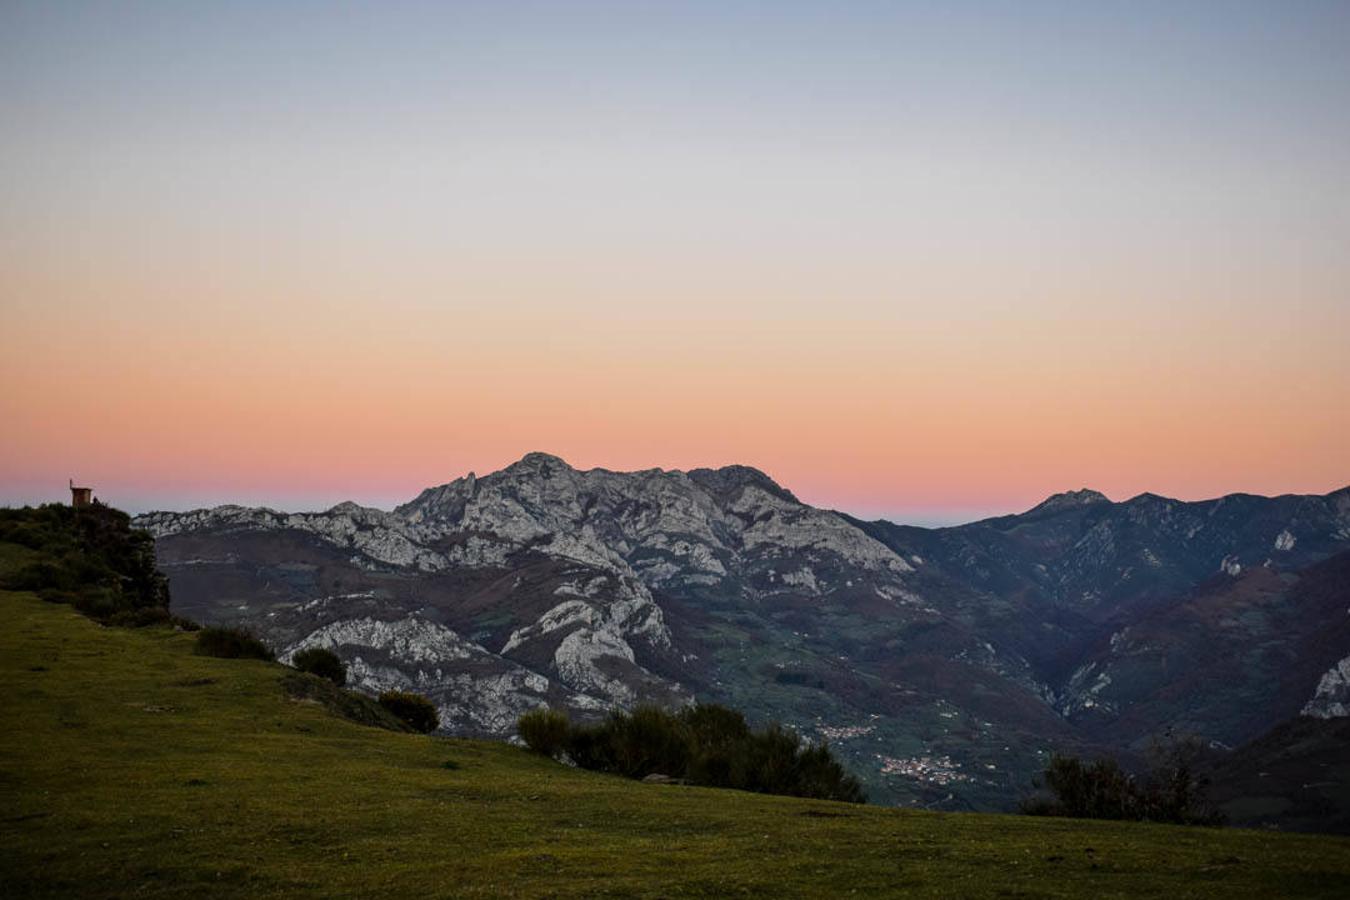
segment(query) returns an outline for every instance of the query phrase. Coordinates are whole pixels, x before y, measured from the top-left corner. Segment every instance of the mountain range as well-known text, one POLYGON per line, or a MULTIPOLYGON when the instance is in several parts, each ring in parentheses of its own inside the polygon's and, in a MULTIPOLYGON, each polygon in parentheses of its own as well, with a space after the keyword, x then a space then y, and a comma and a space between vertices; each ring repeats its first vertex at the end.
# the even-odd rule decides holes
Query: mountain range
POLYGON ((390 512, 344 503, 323 512, 293 513, 236 506, 140 515, 134 523, 156 535, 159 565, 170 578, 174 611, 206 623, 245 623, 288 656, 311 645, 332 648, 347 662, 352 683, 367 691, 410 688, 434 699, 447 731, 508 738, 520 713, 547 703, 583 718, 639 703, 723 702, 829 743, 879 802, 957 809, 998 809, 1016 805, 1053 751, 1138 757, 1164 735, 1196 735, 1220 751, 1245 744, 1298 716, 1309 722, 1345 717, 1350 706, 1350 487, 1322 496, 1230 496, 1192 503, 1146 494, 1118 503, 1088 489, 1055 495, 1025 513, 935 529, 861 520, 807 505, 757 469, 742 466, 684 471, 578 471, 555 456, 534 452, 501 471, 433 487, 390 512))

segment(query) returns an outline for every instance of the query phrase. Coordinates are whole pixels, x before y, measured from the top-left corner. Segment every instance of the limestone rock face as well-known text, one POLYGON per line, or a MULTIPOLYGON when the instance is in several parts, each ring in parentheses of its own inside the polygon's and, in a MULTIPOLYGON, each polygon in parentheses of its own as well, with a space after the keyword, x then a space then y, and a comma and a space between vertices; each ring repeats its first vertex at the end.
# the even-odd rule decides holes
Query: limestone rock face
POLYGON ((678 650, 654 592, 691 586, 749 599, 795 589, 819 597, 845 574, 869 573, 884 596, 911 596, 901 578, 913 568, 902 557, 839 515, 805 506, 761 472, 744 466, 691 472, 579 470, 548 454, 532 453, 505 469, 480 478, 473 474, 427 491, 389 513, 346 502, 321 513, 289 513, 233 506, 182 513, 151 512, 136 521, 160 540, 162 561, 180 583, 241 561, 240 545, 260 548, 275 536, 292 549, 273 547, 277 580, 266 579, 265 593, 289 595, 289 601, 222 603, 219 591, 203 583, 216 617, 243 618, 286 645, 288 654, 307 646, 333 647, 348 660, 352 685, 372 691, 402 686, 421 689, 437 699, 447 729, 509 733, 519 712, 560 697, 575 710, 594 711, 652 700, 687 702, 692 694, 677 680, 655 672, 689 662, 678 650), (438 620, 459 620, 455 608, 465 595, 450 584, 491 591, 502 627, 485 629, 493 638, 480 645, 438 620), (365 592, 326 593, 321 583, 334 566, 360 573, 365 592), (390 583, 422 578, 432 582, 423 608, 411 608, 390 583), (204 545, 223 551, 208 557, 172 551, 204 545))
POLYGON ((1350 655, 1339 661, 1321 676, 1313 696, 1302 710, 1302 715, 1325 719, 1350 716, 1350 655))

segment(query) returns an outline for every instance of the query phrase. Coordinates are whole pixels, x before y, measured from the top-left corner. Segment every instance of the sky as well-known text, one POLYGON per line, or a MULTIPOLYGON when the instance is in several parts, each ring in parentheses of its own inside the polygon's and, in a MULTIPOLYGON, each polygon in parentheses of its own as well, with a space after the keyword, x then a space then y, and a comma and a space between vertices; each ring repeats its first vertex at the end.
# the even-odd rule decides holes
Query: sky
POLYGON ((1090 486, 1118 500, 1146 491, 1192 500, 1229 493, 1329 492, 1350 481, 1350 3, 1297 0, 1106 4, 1017 2, 347 3, 2 3, 0 33, 0 504, 62 499, 69 476, 130 511, 241 502, 309 510, 347 499, 386 508, 470 471, 485 474, 539 449, 588 469, 686 468, 740 463, 760 467, 808 503, 902 521, 942 523, 1028 508, 1052 492, 1090 486))

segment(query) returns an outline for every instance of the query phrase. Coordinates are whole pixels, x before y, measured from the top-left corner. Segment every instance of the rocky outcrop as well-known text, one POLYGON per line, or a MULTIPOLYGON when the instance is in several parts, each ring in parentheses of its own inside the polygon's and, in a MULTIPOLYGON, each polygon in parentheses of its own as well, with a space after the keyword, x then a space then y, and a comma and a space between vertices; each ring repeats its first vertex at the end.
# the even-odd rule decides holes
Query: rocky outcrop
POLYGON ((1346 656, 1322 675, 1312 697, 1301 711, 1301 715, 1324 719, 1350 716, 1350 656, 1346 656))

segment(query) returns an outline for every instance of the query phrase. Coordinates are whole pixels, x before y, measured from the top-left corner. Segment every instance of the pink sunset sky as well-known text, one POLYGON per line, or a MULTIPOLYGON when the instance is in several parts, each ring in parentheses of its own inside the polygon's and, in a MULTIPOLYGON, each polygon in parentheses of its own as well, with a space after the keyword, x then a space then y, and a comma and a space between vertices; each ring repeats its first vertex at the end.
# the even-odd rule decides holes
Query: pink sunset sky
POLYGON ((385 508, 472 470, 481 475, 541 449, 586 469, 756 465, 809 503, 903 521, 950 522, 1027 508, 1052 492, 1088 486, 1121 500, 1145 490, 1191 500, 1233 492, 1327 492, 1350 482, 1350 13, 1336 4, 1161 4, 1124 22, 1080 4, 1029 4, 1016 14, 995 4, 681 4, 678 11, 627 4, 376 4, 327 15, 305 4, 6 4, 0 11, 0 384, 0 504, 62 499, 69 476, 131 511, 236 502, 309 509, 348 499, 385 508))

